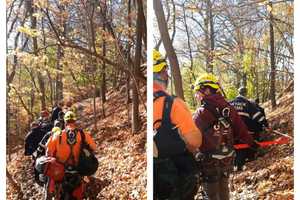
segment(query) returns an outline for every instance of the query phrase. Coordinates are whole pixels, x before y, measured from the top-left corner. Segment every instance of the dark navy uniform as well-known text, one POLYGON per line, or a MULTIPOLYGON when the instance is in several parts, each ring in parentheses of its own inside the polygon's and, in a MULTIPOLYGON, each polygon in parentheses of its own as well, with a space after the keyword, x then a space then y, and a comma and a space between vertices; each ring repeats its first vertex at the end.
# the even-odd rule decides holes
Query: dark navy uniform
POLYGON ((254 139, 260 139, 258 138, 258 134, 262 129, 263 123, 266 119, 262 112, 259 110, 255 104, 247 99, 243 96, 239 95, 238 97, 229 103, 233 106, 234 106, 238 113, 239 114, 246 125, 248 129, 248 131, 252 134, 254 134, 254 139))
MULTIPOLYGON (((259 133, 262 131, 263 127, 263 121, 266 120, 264 115, 263 114, 257 107, 253 102, 249 101, 246 97, 239 95, 234 100, 229 103, 233 106, 234 106, 238 113, 239 114, 246 125, 248 129, 248 132, 253 136, 254 140, 259 140, 260 138, 259 133)), ((255 154, 256 150, 251 148, 247 148, 249 149, 244 149, 236 150, 235 166, 237 166, 238 170, 241 170, 247 159, 248 160, 250 161, 255 159, 255 154)), ((243 141, 234 141, 237 143, 246 143, 243 141)))
POLYGON ((36 128, 32 128, 30 132, 26 135, 25 140, 25 155, 31 155, 35 152, 38 147, 39 143, 42 139, 46 133, 43 131, 42 131, 40 127, 34 127, 36 128))
POLYGON ((56 119, 57 120, 59 117, 59 113, 62 112, 62 108, 60 106, 56 106, 55 108, 54 106, 51 116, 51 122, 54 123, 56 119))
POLYGON ((53 126, 53 125, 50 121, 46 121, 45 119, 45 121, 41 120, 39 124, 41 130, 44 134, 45 136, 46 134, 47 133, 52 130, 53 126))
MULTIPOLYGON (((256 104, 257 109, 263 114, 261 115, 265 118, 261 121, 262 126, 268 128, 269 126, 265 113, 264 108, 261 107, 258 103, 254 102, 253 102, 255 106, 256 104)), ((264 129, 260 130, 263 131, 263 130, 264 129)))

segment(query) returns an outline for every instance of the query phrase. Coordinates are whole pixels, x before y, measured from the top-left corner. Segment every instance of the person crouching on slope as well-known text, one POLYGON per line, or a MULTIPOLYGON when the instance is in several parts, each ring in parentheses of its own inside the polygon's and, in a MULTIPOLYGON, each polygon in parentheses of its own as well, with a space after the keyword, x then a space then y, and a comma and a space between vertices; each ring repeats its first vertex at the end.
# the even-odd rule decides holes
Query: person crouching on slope
POLYGON ((154 96, 153 109, 154 131, 154 199, 157 200, 171 199, 186 200, 192 200, 198 188, 196 175, 197 169, 196 163, 192 154, 201 144, 202 140, 201 133, 192 120, 192 115, 183 101, 179 98, 169 95, 166 91, 168 83, 168 67, 166 61, 157 50, 153 50, 153 72, 154 82, 153 86, 154 96))

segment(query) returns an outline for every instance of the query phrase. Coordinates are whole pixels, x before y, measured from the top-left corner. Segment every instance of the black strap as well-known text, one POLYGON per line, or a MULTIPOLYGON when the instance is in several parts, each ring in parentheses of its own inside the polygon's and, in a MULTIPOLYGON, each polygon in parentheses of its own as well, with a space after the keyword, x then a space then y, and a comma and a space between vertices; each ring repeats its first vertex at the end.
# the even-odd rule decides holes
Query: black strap
POLYGON ((161 91, 154 92, 153 94, 154 98, 153 101, 155 101, 159 98, 161 97, 165 97, 163 109, 163 113, 162 118, 161 120, 156 120, 154 123, 154 124, 160 122, 163 124, 166 124, 171 122, 170 116, 171 112, 171 110, 175 96, 171 96, 169 95, 165 92, 160 90, 161 91))
POLYGON ((81 140, 81 146, 84 142, 85 144, 85 135, 82 129, 77 130, 80 132, 81 140))
MULTIPOLYGON (((74 129, 74 134, 75 132, 77 136, 78 131, 80 132, 81 140, 80 148, 82 148, 82 146, 85 141, 85 135, 82 129, 76 129, 78 128, 74 129)), ((65 163, 68 163, 71 158, 72 160, 72 162, 75 163, 75 158, 73 152, 73 146, 75 143, 71 145, 69 143, 70 149, 70 154, 65 163)), ((63 131, 62 131, 59 137, 59 144, 61 144, 62 133, 63 131)), ((70 131, 65 129, 64 128, 64 132, 67 134, 69 134, 66 132, 70 131)), ((68 135, 65 136, 68 137, 68 135)), ((77 137, 76 135, 75 137, 77 137)))
POLYGON ((155 101, 159 98, 165 96, 169 96, 166 92, 159 90, 161 91, 154 92, 153 95, 154 99, 153 97, 153 101, 155 101))
POLYGON ((171 111, 174 99, 174 97, 168 95, 168 97, 167 95, 164 102, 163 113, 162 120, 162 124, 172 123, 171 122, 171 111))

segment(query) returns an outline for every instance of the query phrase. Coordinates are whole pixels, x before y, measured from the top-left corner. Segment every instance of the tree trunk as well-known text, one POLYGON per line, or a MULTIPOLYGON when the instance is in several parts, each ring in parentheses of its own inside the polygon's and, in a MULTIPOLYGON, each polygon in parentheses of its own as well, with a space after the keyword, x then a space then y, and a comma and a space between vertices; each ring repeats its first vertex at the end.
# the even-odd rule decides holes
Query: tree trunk
POLYGON ((213 19, 212 8, 212 4, 210 0, 207 0, 208 12, 209 25, 210 29, 209 31, 210 39, 210 47, 208 56, 208 60, 209 60, 207 72, 212 73, 213 73, 213 66, 214 50, 214 28, 213 19))
POLYGON ((63 71, 62 67, 61 63, 60 63, 63 56, 63 50, 61 46, 62 45, 58 45, 57 50, 56 70, 57 69, 55 84, 55 99, 57 103, 63 99, 63 86, 62 69, 63 71))
MULTIPOLYGON (((193 65, 193 58, 191 45, 190 40, 190 35, 186 19, 186 14, 185 5, 183 5, 183 11, 184 21, 185 29, 187 36, 187 40, 189 51, 189 57, 191 64, 190 62, 190 67, 189 82, 191 86, 196 79, 195 74, 194 76, 193 65)), ((192 100, 192 106, 195 107, 196 105, 195 98, 191 98, 192 100)), ((193 97, 193 92, 192 88, 189 89, 191 97, 193 97)))
MULTIPOLYGON (((40 93, 42 93, 38 96, 40 96, 41 106, 41 110, 45 110, 46 108, 45 85, 44 80, 40 71, 38 70, 37 75, 38 77, 38 81, 40 89, 40 93)), ((33 29, 37 29, 37 20, 36 16, 32 15, 34 14, 34 9, 33 0, 28 0, 27 5, 28 7, 31 20, 31 28, 33 29)), ((33 37, 33 49, 34 55, 38 56, 38 44, 37 37, 33 37)))
MULTIPOLYGON (((106 102, 106 72, 105 73, 106 67, 106 63, 107 62, 103 61, 102 69, 102 73, 101 90, 101 94, 102 104, 104 107, 104 103, 106 102)), ((103 25, 102 23, 103 31, 107 30, 106 29, 105 24, 106 20, 106 16, 107 10, 105 5, 105 8, 103 12, 104 13, 103 16, 103 25)), ((103 57, 106 57, 106 40, 105 36, 103 40, 102 50, 103 54, 102 52, 103 57)), ((105 117, 105 113, 103 113, 104 115, 105 117)), ((103 110, 104 112, 104 109, 103 110)))
POLYGON ((141 60, 142 54, 141 56, 142 48, 142 44, 143 24, 143 1, 141 0, 137 0, 138 12, 137 22, 136 31, 136 43, 135 56, 133 70, 132 69, 133 74, 132 95, 132 131, 133 133, 137 133, 140 129, 141 125, 140 126, 139 106, 139 97, 138 88, 139 90, 138 82, 136 79, 141 64, 141 60))
POLYGON ((184 96, 182 84, 182 77, 181 77, 179 65, 177 57, 170 38, 166 21, 162 5, 160 0, 154 0, 154 2, 153 2, 155 14, 157 18, 159 30, 161 35, 164 46, 167 53, 167 56, 169 60, 170 61, 172 74, 174 78, 174 83, 175 87, 176 95, 184 100, 184 96))
MULTIPOLYGON (((56 79, 55 83, 56 93, 55 98, 57 103, 63 99, 63 67, 61 63, 61 61, 64 55, 63 50, 63 48, 59 43, 57 47, 57 52, 56 57, 57 55, 56 66, 57 71, 56 75, 56 79)), ((61 27, 62 25, 63 29, 63 36, 66 36, 67 28, 67 26, 64 18, 60 16, 59 21, 61 27)), ((61 5, 59 5, 59 10, 63 12, 64 10, 65 12, 65 7, 61 5)))
POLYGON ((274 38, 273 21, 272 6, 272 2, 269 2, 269 6, 271 7, 270 14, 270 22, 269 20, 270 28, 270 55, 271 69, 270 92, 270 97, 271 103, 273 110, 276 106, 276 97, 275 92, 276 94, 275 81, 276 76, 275 55, 274 38))

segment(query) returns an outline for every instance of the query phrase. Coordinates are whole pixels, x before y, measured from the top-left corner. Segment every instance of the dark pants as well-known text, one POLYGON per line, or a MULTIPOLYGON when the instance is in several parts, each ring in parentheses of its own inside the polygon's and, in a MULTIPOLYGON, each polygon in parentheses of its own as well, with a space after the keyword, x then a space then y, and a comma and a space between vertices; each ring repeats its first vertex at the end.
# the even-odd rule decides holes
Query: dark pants
POLYGON ((180 164, 179 164, 169 159, 154 159, 154 199, 157 200, 194 200, 194 197, 197 192, 199 187, 198 183, 198 179, 195 174, 188 170, 181 171, 180 163, 181 164, 185 164, 187 166, 191 166, 189 162, 182 162, 179 158, 180 164))
POLYGON ((204 163, 202 167, 202 177, 203 195, 203 199, 206 200, 229 200, 229 190, 228 181, 230 173, 231 172, 233 167, 232 166, 233 158, 229 158, 231 159, 226 160, 223 162, 219 160, 210 160, 205 162, 204 160, 204 163))
POLYGON ((256 159, 255 158, 256 151, 250 148, 248 148, 244 149, 236 150, 236 157, 234 163, 234 164, 237 168, 238 170, 242 170, 242 169, 246 162, 252 161, 256 159))
POLYGON ((214 182, 203 182, 203 191, 204 195, 203 199, 206 200, 229 200, 229 194, 228 179, 227 177, 223 177, 219 180, 214 182))

